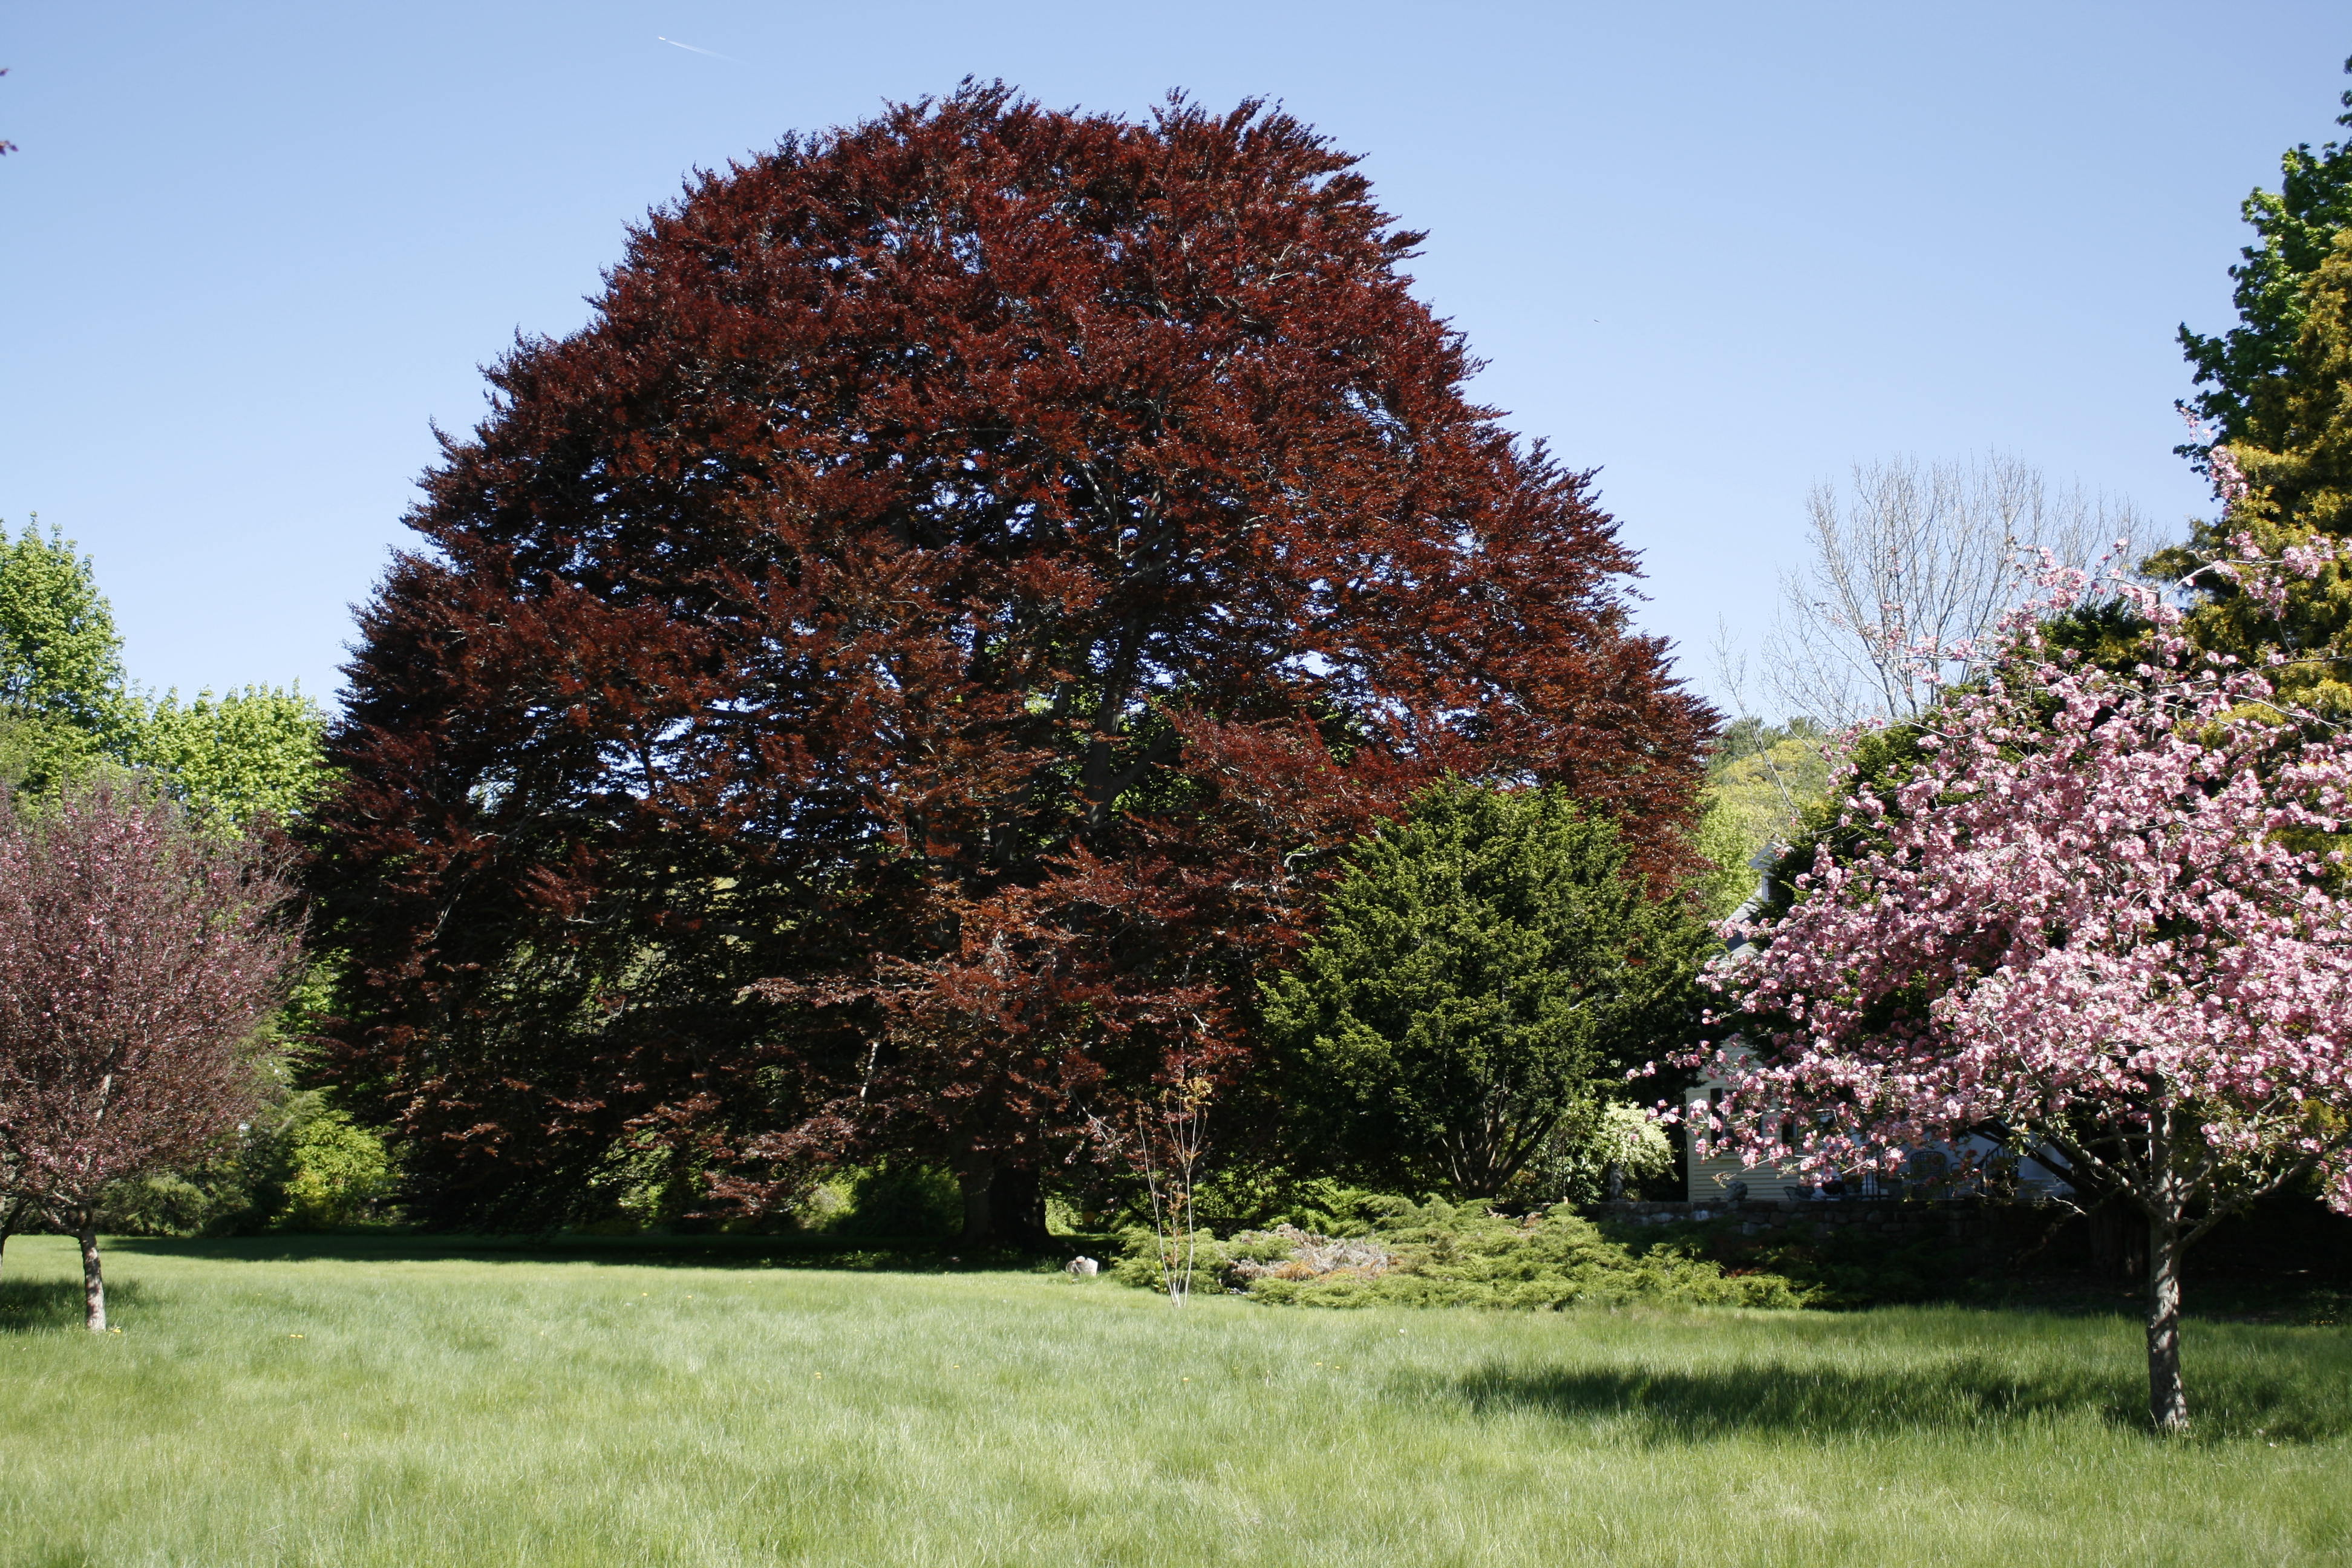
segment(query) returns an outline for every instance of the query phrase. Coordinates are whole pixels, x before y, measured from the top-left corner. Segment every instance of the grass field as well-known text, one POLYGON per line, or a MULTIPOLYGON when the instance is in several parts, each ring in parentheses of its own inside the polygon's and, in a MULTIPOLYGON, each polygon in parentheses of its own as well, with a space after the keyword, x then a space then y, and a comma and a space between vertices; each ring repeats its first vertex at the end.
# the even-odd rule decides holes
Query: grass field
POLYGON ((120 1335, 83 1335, 69 1245, 40 1237, 7 1246, 0 1316, 0 1563, 227 1563, 1939 1564, 2352 1563, 2352 1331, 2199 1321, 2187 1339, 2196 1436, 2168 1443, 2145 1433, 2138 1329, 2118 1318, 1907 1309, 1862 1314, 1313 1312, 1204 1299, 1181 1313, 1139 1291, 1036 1274, 846 1271, 481 1254, 395 1242, 121 1243, 109 1266, 120 1335))

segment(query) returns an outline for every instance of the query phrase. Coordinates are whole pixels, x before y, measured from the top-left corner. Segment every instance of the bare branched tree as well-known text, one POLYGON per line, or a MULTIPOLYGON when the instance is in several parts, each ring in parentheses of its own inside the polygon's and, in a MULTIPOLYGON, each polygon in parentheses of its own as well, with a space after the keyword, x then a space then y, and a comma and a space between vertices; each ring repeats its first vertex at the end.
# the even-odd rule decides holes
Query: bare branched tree
MULTIPOLYGON (((1933 701, 1936 689, 1914 651, 1927 645, 1944 649, 1981 640, 2003 610, 2024 597, 2045 548, 2063 565, 2090 567, 2126 537, 2148 543, 2144 521, 2127 503, 2086 495, 2078 486, 2053 494, 2040 471, 2014 458, 1994 454, 1971 460, 1925 465, 1908 458, 1855 466, 1844 494, 1826 480, 1815 485, 1807 501, 1812 559, 1804 572, 1783 574, 1781 613, 1764 651, 1769 680, 1785 710, 1839 724, 1872 718, 1914 719, 1933 701)), ((1947 661, 1940 673, 1948 679, 1967 679, 1967 660, 1947 661)))

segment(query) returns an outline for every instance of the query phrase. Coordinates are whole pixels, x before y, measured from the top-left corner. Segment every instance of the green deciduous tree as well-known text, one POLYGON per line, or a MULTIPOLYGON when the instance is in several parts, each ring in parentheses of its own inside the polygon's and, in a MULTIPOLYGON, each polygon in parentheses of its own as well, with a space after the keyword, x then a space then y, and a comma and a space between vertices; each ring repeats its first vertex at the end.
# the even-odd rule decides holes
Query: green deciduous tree
POLYGON ((3 782, 41 792, 84 770, 122 744, 133 721, 132 708, 124 691, 120 642, 110 606, 98 588, 92 563, 53 529, 46 539, 30 521, 14 542, 0 531, 0 763, 8 773, 3 782))
POLYGON ((1707 805, 1698 830, 1698 849, 1713 868, 1703 891, 1707 913, 1719 918, 1728 914, 1757 889, 1756 858, 1766 850, 1790 843, 1804 831, 1805 819, 1822 799, 1830 774, 1829 734, 1816 721, 1799 715, 1779 725, 1748 715, 1730 724, 1708 756, 1706 777, 1707 805))
POLYGON ((201 816, 214 816, 242 826, 264 816, 283 821, 301 814, 321 790, 324 714, 296 688, 247 687, 216 698, 207 689, 184 707, 173 691, 146 710, 130 748, 131 760, 159 773, 172 793, 201 816))
POLYGON ((1265 993, 1265 1031, 1286 1065, 1295 1135, 1307 1159, 1379 1179, 1430 1184, 1471 1195, 1496 1196, 1538 1155, 1558 1126, 1620 1080, 1626 1065, 1663 1051, 1692 1023, 1696 966, 1713 939, 1681 900, 1654 899, 1628 868, 1630 847, 1615 826, 1556 789, 1502 792, 1449 781, 1416 795, 1406 824, 1388 826, 1354 847, 1350 870, 1328 898, 1322 934, 1265 993))

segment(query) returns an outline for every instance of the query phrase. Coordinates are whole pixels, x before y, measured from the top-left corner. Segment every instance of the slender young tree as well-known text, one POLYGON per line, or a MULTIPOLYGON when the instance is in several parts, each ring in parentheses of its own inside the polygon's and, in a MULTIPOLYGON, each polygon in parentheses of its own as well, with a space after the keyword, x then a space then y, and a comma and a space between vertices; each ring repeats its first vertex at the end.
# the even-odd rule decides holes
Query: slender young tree
MULTIPOLYGON (((2352 815, 2352 741, 2278 706, 2266 676, 2190 645, 2177 610, 2153 589, 2115 585, 2145 633, 2136 660, 2095 661, 2052 646, 2042 618, 2083 603, 2088 579, 2074 572, 2051 601, 2013 615, 1980 687, 1950 694, 1915 725, 1915 750, 1899 773, 1847 792, 1842 858, 1825 842, 1785 916, 1748 929, 1753 943, 1723 961, 1717 976, 1754 1058, 1727 1052, 1710 1064, 1735 1084, 1706 1131, 1749 1161, 1811 1170, 1888 1169, 1909 1150, 1991 1132, 2015 1154, 2063 1162, 2080 1198, 2119 1194, 2144 1214, 2150 1236, 2147 1326, 2151 1420, 2166 1431, 2189 1421, 2179 1350, 2181 1257, 2213 1225, 2263 1195, 2319 1172, 2334 1207, 2352 1213, 2352 914, 2340 853, 2324 847, 2352 815)), ((2275 609, 2284 594, 2275 572, 2254 563, 2238 571, 2275 609)))
POLYGON ((255 845, 191 831, 173 805, 142 788, 105 782, 72 789, 40 812, 0 804, 0 1145, 7 1150, 14 1192, 47 1223, 80 1239, 89 1329, 103 1332, 107 1321, 96 1227, 100 1196, 111 1184, 195 1157, 235 1128, 255 1105, 257 1031, 284 996, 299 949, 280 912, 289 889, 255 845))
POLYGON ((810 1146, 856 1139, 944 1161, 964 1180, 974 1237, 1034 1228, 1038 1172, 1093 1110, 1149 1091, 1176 1060, 1223 1074, 1246 1036, 1256 981, 1295 942, 1326 857, 1440 771, 1561 783, 1628 826, 1654 873, 1675 874, 1709 711, 1667 675, 1663 645, 1629 630, 1624 586, 1635 565, 1588 486, 1463 396, 1473 362, 1400 270, 1419 239, 1379 210, 1351 161, 1297 121, 1252 102, 1223 117, 1175 100, 1148 121, 1045 110, 1000 87, 971 86, 708 175, 636 231, 583 332, 520 344, 493 373, 494 411, 427 479, 420 552, 401 556, 364 616, 313 874, 337 945, 352 952, 336 1070, 398 1125, 425 1212, 449 1218, 560 1212, 630 1140, 668 1139, 747 1196, 810 1146))

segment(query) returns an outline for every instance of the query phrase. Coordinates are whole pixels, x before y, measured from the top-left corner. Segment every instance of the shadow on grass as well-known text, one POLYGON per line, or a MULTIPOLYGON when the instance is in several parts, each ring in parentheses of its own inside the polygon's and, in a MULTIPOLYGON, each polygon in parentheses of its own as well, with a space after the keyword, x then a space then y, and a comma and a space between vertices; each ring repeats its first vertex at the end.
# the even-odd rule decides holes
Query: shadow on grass
POLYGON ((1070 1237, 1050 1252, 1034 1253, 1006 1249, 968 1250, 935 1239, 808 1237, 678 1236, 595 1237, 572 1233, 507 1236, 356 1230, 320 1234, 278 1233, 224 1238, 109 1237, 110 1253, 257 1262, 347 1261, 362 1262, 576 1262, 615 1266, 711 1268, 806 1268, 901 1273, 955 1274, 983 1270, 1057 1273, 1073 1254, 1102 1247, 1108 1238, 1070 1237))
MULTIPOLYGON (((0 1278, 0 1334, 23 1334, 51 1331, 59 1329, 82 1330, 85 1322, 83 1287, 79 1277, 32 1280, 0 1278)), ((136 1281, 108 1281, 106 1294, 110 1318, 136 1310, 141 1294, 136 1281)))
MULTIPOLYGON (((1629 1368, 1531 1369, 1494 1365, 1434 1383, 1429 1391, 1480 1412, 1530 1410, 1571 1422, 1613 1424, 1646 1444, 1686 1444, 1748 1436, 1846 1440, 1928 1432, 1948 1435, 2087 1419, 2110 1428, 2148 1430, 2145 1384, 2129 1372, 2084 1368, 2025 1373, 1986 1355, 1940 1358, 1883 1373, 1763 1363, 1694 1372, 1629 1368)), ((2192 1367, 2189 1391, 2196 1439, 2263 1437, 2276 1441, 2322 1441, 2352 1432, 2352 1406, 2322 1370, 2282 1351, 2252 1366, 2242 1357, 2200 1380, 2192 1367)))

